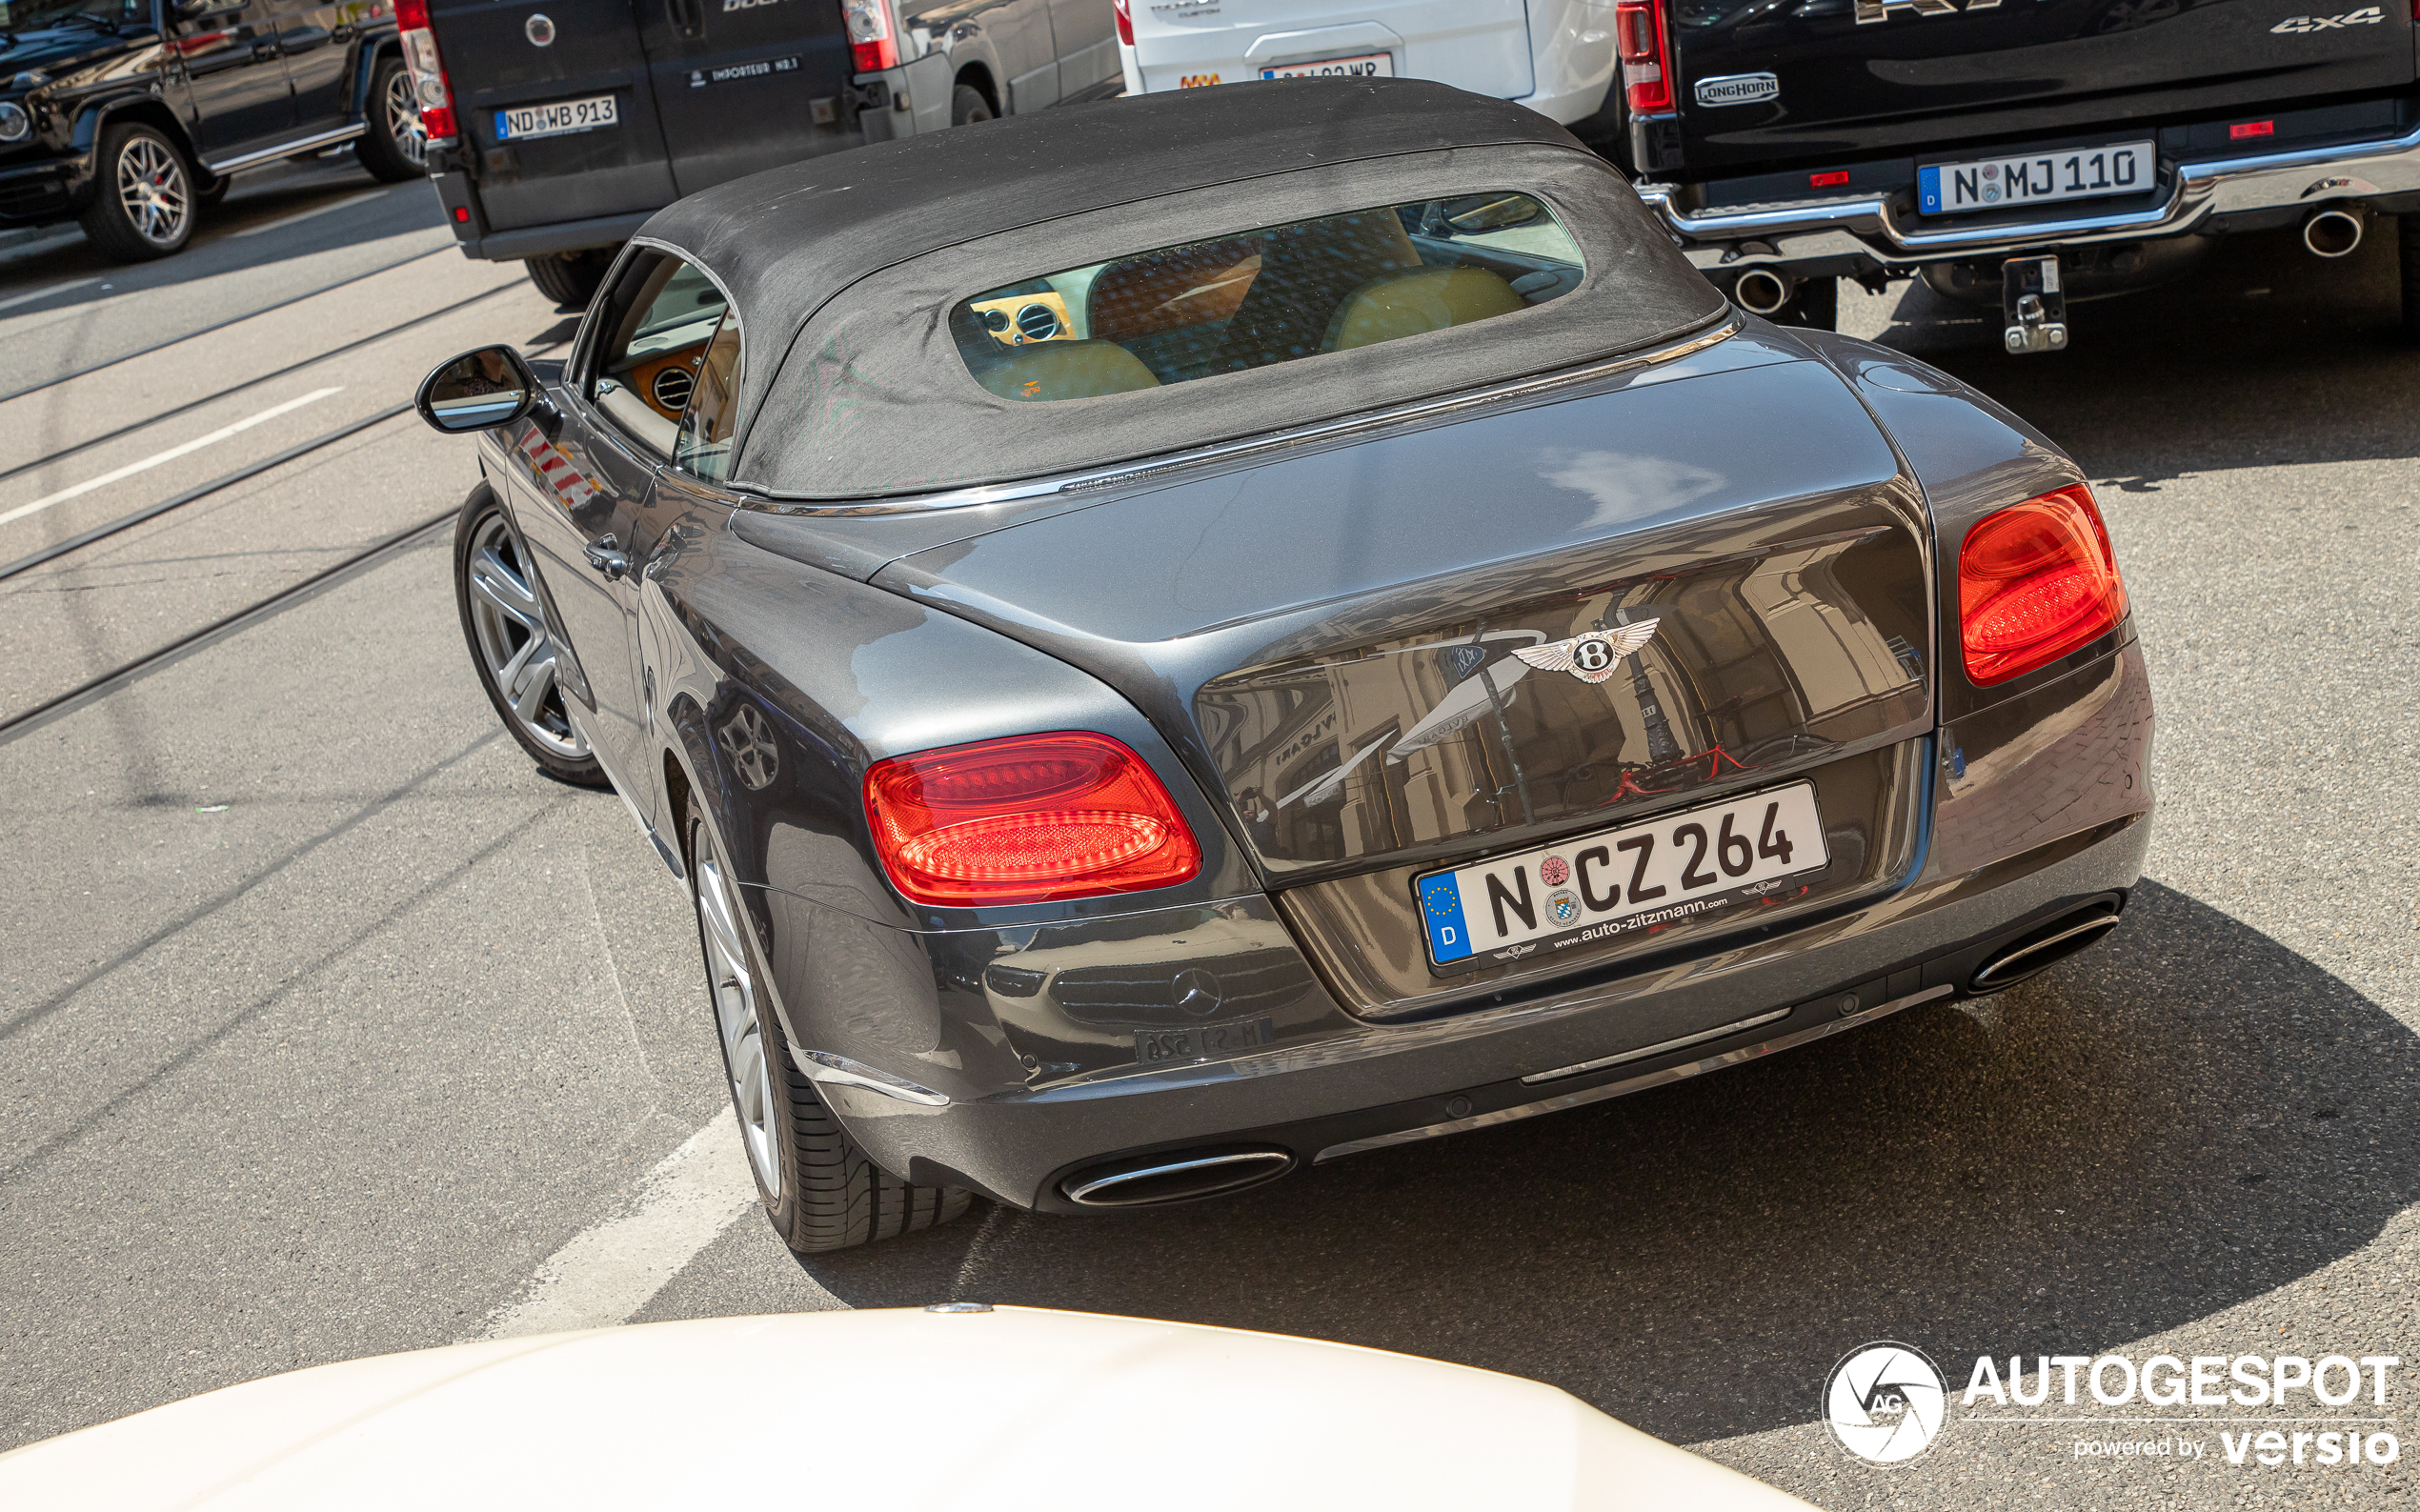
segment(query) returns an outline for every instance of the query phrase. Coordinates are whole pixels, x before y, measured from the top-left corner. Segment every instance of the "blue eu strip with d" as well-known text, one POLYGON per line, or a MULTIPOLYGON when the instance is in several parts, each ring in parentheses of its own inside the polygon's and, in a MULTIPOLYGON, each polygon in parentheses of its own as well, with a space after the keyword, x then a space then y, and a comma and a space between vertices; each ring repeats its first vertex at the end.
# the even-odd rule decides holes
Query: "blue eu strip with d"
POLYGON ((1468 930, 1463 918, 1458 886, 1453 877, 1449 874, 1425 878, 1421 885, 1423 917, 1430 937, 1433 958, 1441 963, 1464 958, 1472 954, 1468 930))

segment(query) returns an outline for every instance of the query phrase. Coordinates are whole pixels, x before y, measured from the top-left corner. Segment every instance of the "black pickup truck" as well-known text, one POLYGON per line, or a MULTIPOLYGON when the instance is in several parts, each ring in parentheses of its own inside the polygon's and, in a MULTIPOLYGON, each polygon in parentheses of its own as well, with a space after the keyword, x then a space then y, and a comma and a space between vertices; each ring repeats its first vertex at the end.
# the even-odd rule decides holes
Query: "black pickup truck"
POLYGON ((2067 301, 2127 292, 2177 276, 2229 232, 2299 225, 2305 245, 2322 258, 2349 253, 2378 215, 2400 217, 2405 332, 2420 337, 2420 109, 2410 6, 2315 0, 1620 0, 1616 10, 1631 164, 1641 192, 1698 266, 1748 310, 1801 323, 1830 326, 1841 276, 1870 285, 1913 273, 1948 298, 2001 307, 2009 352, 2054 352, 2067 345, 2067 301))

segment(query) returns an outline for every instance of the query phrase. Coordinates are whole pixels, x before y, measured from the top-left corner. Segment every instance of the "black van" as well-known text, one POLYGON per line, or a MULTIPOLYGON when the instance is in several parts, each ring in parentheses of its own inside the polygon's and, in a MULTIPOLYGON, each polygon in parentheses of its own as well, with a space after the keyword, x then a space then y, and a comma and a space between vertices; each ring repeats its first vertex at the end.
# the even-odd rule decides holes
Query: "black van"
POLYGON ((616 247, 659 208, 701 188, 812 155, 1117 91, 1122 84, 1112 0, 397 0, 395 8, 429 140, 429 167, 466 256, 525 261, 537 287, 563 305, 585 305, 616 247))

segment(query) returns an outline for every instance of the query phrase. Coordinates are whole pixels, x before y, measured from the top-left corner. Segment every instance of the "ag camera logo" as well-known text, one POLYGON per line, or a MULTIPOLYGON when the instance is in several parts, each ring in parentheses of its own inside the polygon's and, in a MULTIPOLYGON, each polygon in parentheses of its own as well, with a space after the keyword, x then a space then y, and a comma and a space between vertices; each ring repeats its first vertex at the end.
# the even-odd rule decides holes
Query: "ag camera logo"
POLYGON ((1874 1465, 1890 1466, 1906 1462, 1926 1453, 1941 1430, 1946 1415, 1946 1393, 1943 1376, 1927 1356, 1914 1346, 1885 1340, 1854 1348, 1836 1364, 1825 1386, 1825 1418, 1835 1440, 1851 1455, 1874 1465))

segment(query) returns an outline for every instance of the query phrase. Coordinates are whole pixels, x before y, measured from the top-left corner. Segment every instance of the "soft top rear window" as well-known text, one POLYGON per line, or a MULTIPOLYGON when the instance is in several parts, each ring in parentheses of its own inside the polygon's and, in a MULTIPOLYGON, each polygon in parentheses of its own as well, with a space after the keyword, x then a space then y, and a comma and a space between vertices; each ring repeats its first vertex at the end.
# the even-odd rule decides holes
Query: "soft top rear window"
POLYGON ((1162 247, 995 288, 960 300, 950 313, 950 332, 970 372, 991 393, 1018 402, 1095 398, 1324 355, 1485 320, 1553 300, 1578 288, 1585 270, 1578 244, 1539 197, 1503 190, 1375 207, 1162 247))

